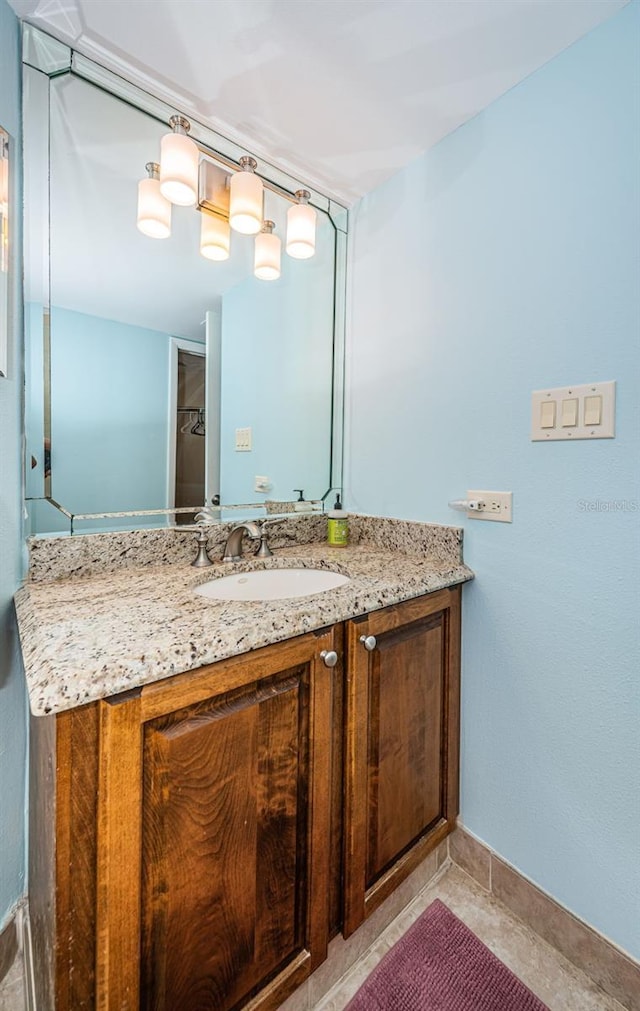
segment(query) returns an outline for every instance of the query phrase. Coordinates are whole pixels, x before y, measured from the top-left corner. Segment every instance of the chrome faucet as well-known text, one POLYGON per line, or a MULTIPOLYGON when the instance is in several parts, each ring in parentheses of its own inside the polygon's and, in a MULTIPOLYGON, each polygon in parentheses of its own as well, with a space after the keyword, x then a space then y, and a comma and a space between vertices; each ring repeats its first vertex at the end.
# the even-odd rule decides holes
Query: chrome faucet
POLYGON ((267 542, 266 523, 260 524, 254 521, 247 521, 236 525, 229 534, 226 541, 223 554, 223 562, 234 562, 242 559, 242 541, 245 533, 253 540, 260 540, 260 545, 254 557, 270 557, 272 553, 267 542))

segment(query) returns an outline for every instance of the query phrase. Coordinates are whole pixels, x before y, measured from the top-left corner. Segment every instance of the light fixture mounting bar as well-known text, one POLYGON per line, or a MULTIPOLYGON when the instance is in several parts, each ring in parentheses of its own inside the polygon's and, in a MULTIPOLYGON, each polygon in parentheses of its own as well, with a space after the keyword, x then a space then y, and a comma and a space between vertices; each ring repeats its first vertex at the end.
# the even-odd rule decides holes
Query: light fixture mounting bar
POLYGON ((205 157, 200 161, 198 199, 197 205, 199 210, 203 210, 227 220, 229 216, 229 172, 205 157))
MULTIPOLYGON (((254 164, 254 172, 257 165, 257 161, 250 156, 242 156, 237 162, 212 149, 196 138, 192 138, 204 159, 226 170, 228 175, 242 170, 244 158, 249 158, 254 164)), ((271 181, 257 170, 255 174, 261 178, 264 188, 282 197, 292 204, 299 203, 296 194, 301 190, 291 191, 271 181)), ((310 193, 307 189, 305 192, 309 193, 308 202, 313 206, 310 193)))

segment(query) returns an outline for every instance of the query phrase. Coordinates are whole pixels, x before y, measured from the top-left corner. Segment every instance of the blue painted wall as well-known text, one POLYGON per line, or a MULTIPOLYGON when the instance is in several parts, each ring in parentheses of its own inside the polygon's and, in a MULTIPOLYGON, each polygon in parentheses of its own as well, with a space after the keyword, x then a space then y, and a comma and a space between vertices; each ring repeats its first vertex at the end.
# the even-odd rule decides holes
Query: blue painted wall
POLYGON ((54 498, 74 513, 81 513, 162 508, 166 506, 170 335, 54 306, 51 311, 52 435, 52 493, 54 498))
POLYGON ((331 424, 330 396, 332 366, 334 231, 325 215, 318 214, 316 255, 310 260, 295 260, 282 253, 282 277, 273 283, 250 277, 222 296, 221 367, 223 377, 221 403, 221 494, 223 503, 265 502, 265 498, 292 500, 294 488, 302 488, 307 499, 322 497, 330 484, 331 424), (235 428, 252 427, 252 452, 235 452, 235 428), (253 493, 255 475, 269 476, 272 486, 268 496, 253 493))
POLYGON ((12 598, 21 577, 21 470, 20 455, 22 370, 21 347, 22 310, 21 271, 20 74, 20 39, 18 22, 5 0, 0 0, 0 124, 9 132, 13 149, 12 165, 14 182, 12 192, 15 212, 12 224, 13 246, 11 255, 13 274, 9 328, 9 378, 0 378, 0 895, 0 929, 25 888, 25 797, 27 717, 24 682, 13 610, 12 598))
POLYGON ((361 202, 353 214, 353 261, 346 485, 351 509, 447 523, 461 521, 446 505, 472 487, 514 491, 514 523, 509 525, 465 521, 465 556, 478 578, 465 592, 463 665, 462 816, 466 826, 534 881, 636 957, 640 956, 640 662, 639 637, 640 283, 640 7, 635 2, 566 51, 361 202), (530 392, 541 387, 617 379, 617 431, 615 441, 542 444, 529 441, 530 392))

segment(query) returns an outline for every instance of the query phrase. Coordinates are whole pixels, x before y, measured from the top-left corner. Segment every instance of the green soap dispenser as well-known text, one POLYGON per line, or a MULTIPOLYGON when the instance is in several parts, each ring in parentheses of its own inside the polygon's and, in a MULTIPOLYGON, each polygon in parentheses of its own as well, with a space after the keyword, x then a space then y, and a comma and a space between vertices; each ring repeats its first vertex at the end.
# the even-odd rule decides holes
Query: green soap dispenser
POLYGON ((330 546, 339 547, 346 547, 348 544, 348 514, 342 507, 339 492, 335 501, 334 508, 328 512, 327 542, 330 546))

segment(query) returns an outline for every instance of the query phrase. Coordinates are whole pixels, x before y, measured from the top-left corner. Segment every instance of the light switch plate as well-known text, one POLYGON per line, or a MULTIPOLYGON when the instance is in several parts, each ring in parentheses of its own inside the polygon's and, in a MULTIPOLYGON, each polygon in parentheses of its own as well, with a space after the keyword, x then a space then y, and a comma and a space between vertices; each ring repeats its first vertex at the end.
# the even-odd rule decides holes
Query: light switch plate
POLYGON ((249 426, 245 428, 237 428, 235 431, 235 452, 247 452, 251 451, 252 445, 252 430, 249 426))
POLYGON ((547 441, 615 438, 615 380, 588 384, 541 390, 532 392, 531 411, 531 441, 547 441), (593 397, 601 397, 601 419, 599 424, 586 424, 586 410, 593 397), (571 423, 572 419, 567 419, 567 404, 577 400, 577 416, 575 425, 571 423), (554 425, 548 424, 552 414, 549 404, 555 404, 554 425))
POLYGON ((512 522, 512 492, 504 492, 481 490, 468 490, 467 495, 467 500, 481 502, 481 506, 478 510, 467 511, 467 517, 471 519, 504 522, 512 522))

